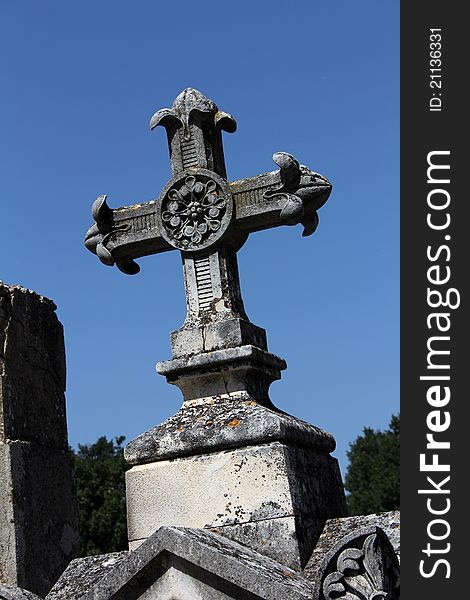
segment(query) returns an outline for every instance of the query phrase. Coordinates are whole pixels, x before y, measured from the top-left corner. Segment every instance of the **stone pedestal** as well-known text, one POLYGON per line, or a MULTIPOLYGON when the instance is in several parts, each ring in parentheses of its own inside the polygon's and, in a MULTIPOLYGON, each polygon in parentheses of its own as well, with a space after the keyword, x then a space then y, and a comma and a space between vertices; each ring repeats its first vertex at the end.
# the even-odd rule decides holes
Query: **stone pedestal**
POLYGON ((274 442, 230 450, 160 461, 133 467, 127 474, 128 525, 130 549, 134 549, 161 526, 178 524, 182 527, 204 528, 214 530, 290 567, 299 570, 306 564, 328 516, 332 514, 344 514, 343 498, 338 492, 341 482, 335 459, 312 450, 274 442))
POLYGON ((309 558, 327 518, 346 515, 345 499, 337 461, 328 454, 336 447, 331 434, 277 410, 269 400, 268 387, 286 366, 284 361, 264 350, 248 345, 176 359, 157 365, 157 370, 182 390, 184 398, 183 408, 168 420, 129 443, 125 451, 126 458, 133 466, 126 474, 129 544, 134 550, 161 526, 195 527, 216 531, 296 570, 302 570, 309 558))
POLYGON ((78 513, 74 492, 72 459, 68 450, 65 410, 65 357, 62 327, 55 313, 55 304, 27 289, 0 284, 0 583, 20 586, 43 597, 62 573, 71 559, 78 554, 78 513))

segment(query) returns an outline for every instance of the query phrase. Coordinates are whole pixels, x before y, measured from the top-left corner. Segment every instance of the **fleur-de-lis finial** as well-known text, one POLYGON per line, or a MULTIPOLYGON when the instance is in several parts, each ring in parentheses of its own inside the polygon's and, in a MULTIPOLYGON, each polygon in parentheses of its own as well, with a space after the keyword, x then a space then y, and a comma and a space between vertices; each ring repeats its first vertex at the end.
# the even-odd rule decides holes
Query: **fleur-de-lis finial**
POLYGON ((171 163, 173 175, 189 168, 207 168, 226 178, 226 174, 221 134, 222 130, 232 133, 236 131, 236 120, 229 114, 219 110, 216 104, 194 88, 187 88, 176 97, 171 109, 165 108, 156 112, 151 119, 150 126, 151 130, 160 125, 164 126, 167 131, 171 163))

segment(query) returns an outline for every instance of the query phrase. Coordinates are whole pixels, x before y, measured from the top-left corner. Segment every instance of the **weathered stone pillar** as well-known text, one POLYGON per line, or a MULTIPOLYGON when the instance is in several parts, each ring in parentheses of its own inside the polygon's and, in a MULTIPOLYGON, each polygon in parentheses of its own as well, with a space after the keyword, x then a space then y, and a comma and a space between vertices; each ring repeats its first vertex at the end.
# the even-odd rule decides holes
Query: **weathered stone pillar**
POLYGON ((18 586, 44 597, 78 551, 78 513, 74 489, 72 460, 68 449, 65 406, 65 353, 62 326, 57 318, 53 302, 33 292, 17 286, 8 286, 0 282, 0 583, 18 586))

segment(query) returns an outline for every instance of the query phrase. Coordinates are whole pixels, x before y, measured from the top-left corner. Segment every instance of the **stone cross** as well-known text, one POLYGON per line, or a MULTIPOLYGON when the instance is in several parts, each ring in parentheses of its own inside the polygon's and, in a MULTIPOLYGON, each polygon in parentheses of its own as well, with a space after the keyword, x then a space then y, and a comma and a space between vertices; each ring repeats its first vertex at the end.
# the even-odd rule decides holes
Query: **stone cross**
MULTIPOLYGON (((177 356, 182 345, 185 354, 203 352, 214 345, 205 346, 202 334, 196 335, 201 324, 211 324, 215 337, 225 336, 228 344, 235 337, 238 344, 244 343, 238 320, 248 321, 241 298, 236 254, 252 232, 283 225, 304 224, 303 236, 314 233, 318 223, 317 210, 326 202, 332 186, 325 178, 303 166, 290 154, 279 152, 272 157, 281 170, 231 182, 227 180, 222 141, 222 131, 235 132, 236 122, 232 116, 219 110, 215 103, 196 90, 189 87, 176 98, 171 109, 162 109, 155 113, 150 122, 151 130, 160 125, 166 128, 170 154, 172 178, 163 189, 158 200, 115 209, 108 208, 105 196, 99 196, 93 205, 92 212, 96 223, 87 232, 85 244, 105 265, 115 265, 126 274, 135 274, 140 270, 135 258, 176 249, 182 253, 187 303, 187 315, 183 332, 178 336, 173 335, 173 348, 177 356)), ((251 336, 259 337, 260 331, 252 325, 251 336)), ((250 338, 250 333, 245 330, 245 338, 250 338)))

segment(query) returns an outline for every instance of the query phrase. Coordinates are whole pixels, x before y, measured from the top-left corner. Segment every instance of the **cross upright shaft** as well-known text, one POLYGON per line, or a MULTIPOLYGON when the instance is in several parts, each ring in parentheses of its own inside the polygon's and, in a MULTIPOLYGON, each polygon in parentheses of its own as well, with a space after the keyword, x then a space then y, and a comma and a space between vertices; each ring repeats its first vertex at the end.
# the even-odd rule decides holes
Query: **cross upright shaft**
POLYGON ((151 118, 151 130, 159 125, 166 126, 173 179, 162 193, 163 201, 160 224, 163 232, 169 235, 168 241, 181 249, 186 293, 187 315, 183 327, 172 335, 172 350, 175 357, 204 352, 243 342, 255 342, 266 350, 266 342, 260 329, 250 324, 245 312, 240 290, 236 250, 244 236, 230 235, 230 220, 233 214, 231 193, 226 181, 226 173, 221 129, 232 132, 236 130, 236 123, 231 115, 219 111, 216 104, 189 87, 177 97, 171 109, 162 109, 151 118), (242 320, 246 336, 239 335, 242 320))
MULTIPOLYGON (((236 120, 229 114, 219 111, 214 102, 206 98, 196 90, 188 88, 177 97, 172 108, 159 110, 152 118, 150 124, 151 129, 163 124, 167 132, 173 178, 162 193, 166 211, 162 208, 160 224, 164 233, 170 235, 168 241, 181 249, 186 290, 187 310, 185 329, 193 329, 200 324, 216 323, 224 320, 241 318, 247 321, 240 290, 236 251, 244 236, 229 235, 230 218, 233 214, 233 206, 226 180, 226 171, 222 140, 222 129, 231 132, 236 130, 236 120)), ((182 342, 187 343, 187 335, 182 342)), ((204 345, 199 350, 204 351, 204 345)))

